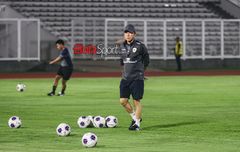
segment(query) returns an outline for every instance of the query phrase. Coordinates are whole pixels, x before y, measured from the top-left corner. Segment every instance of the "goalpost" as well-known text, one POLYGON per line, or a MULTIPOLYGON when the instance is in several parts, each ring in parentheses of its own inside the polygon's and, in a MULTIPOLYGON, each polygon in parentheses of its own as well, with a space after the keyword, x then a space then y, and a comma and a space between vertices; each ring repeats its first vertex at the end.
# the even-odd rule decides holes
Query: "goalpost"
POLYGON ((0 53, 0 61, 9 61, 14 60, 18 61, 27 60, 40 60, 40 20, 38 19, 23 19, 7 18, 3 18, 5 19, 0 19, 0 44, 1 48, 0 53))

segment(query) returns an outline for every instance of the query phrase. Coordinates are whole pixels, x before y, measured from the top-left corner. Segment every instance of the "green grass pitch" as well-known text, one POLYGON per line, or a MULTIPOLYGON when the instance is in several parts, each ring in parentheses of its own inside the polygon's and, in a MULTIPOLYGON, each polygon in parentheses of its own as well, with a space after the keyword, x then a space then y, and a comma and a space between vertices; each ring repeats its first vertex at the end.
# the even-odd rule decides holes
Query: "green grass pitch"
POLYGON ((213 77, 151 77, 145 83, 145 95, 142 101, 143 107, 143 121, 141 124, 142 131, 138 132, 131 132, 127 130, 131 120, 130 117, 119 104, 119 84, 120 78, 75 78, 70 80, 65 97, 60 97, 56 96, 52 97, 45 96, 51 87, 53 79, 14 79, 0 80, 0 152, 76 152, 86 151, 97 152, 195 152, 238 152, 240 148, 240 76, 223 76, 213 77), (115 115, 119 120, 119 126, 116 128, 95 128, 79 129, 76 123, 80 115, 115 115), (81 145, 81 136, 87 132, 94 132, 98 137, 98 143, 96 147, 91 149, 85 148, 81 145), (57 137, 55 130, 57 126, 60 122, 65 122, 71 125, 72 131, 71 135, 67 137, 57 137), (12 129, 8 128, 7 123, 9 117, 15 115, 22 117, 23 126, 19 129, 12 129), (27 90, 22 93, 16 91, 15 86, 19 81, 27 85, 27 90))

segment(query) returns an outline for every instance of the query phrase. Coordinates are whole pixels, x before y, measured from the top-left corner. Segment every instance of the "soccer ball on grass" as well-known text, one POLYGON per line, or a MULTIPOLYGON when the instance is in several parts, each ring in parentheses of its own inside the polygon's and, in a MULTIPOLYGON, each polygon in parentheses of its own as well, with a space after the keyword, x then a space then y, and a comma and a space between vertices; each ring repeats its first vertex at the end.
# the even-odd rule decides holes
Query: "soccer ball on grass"
POLYGON ((21 83, 19 83, 18 85, 17 83, 16 89, 17 91, 22 92, 26 90, 26 85, 21 83))
POLYGON ((57 135, 62 136, 68 136, 71 132, 71 127, 67 124, 66 123, 62 123, 58 125, 56 129, 57 135))
POLYGON ((105 118, 106 122, 106 127, 111 128, 112 128, 116 127, 118 123, 118 119, 114 116, 108 116, 105 118))
POLYGON ((17 116, 13 116, 9 118, 11 119, 8 120, 8 126, 11 128, 20 128, 22 124, 21 119, 17 116))
POLYGON ((79 116, 77 123, 80 128, 85 128, 89 126, 91 121, 88 116, 81 116, 80 118, 79 116))
POLYGON ((93 123, 94 127, 98 128, 102 128, 105 127, 105 118, 104 118, 100 116, 95 116, 93 120, 93 123))
POLYGON ((82 144, 83 146, 88 148, 95 147, 97 144, 97 136, 93 133, 88 132, 90 133, 85 133, 82 138, 82 144))

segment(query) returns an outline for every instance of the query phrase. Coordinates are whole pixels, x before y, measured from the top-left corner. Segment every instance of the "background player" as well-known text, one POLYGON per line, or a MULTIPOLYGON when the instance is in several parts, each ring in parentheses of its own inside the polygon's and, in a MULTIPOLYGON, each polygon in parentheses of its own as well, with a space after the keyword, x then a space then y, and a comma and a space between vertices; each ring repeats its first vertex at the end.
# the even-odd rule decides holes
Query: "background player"
POLYGON ((60 62, 61 62, 56 77, 55 75, 54 83, 52 89, 52 90, 49 94, 48 92, 48 96, 52 96, 55 95, 55 92, 58 85, 58 81, 62 78, 62 88, 61 92, 58 93, 59 96, 63 96, 65 94, 66 84, 67 82, 70 78, 73 70, 73 66, 70 54, 68 50, 64 45, 64 41, 60 39, 56 41, 56 49, 60 51, 60 55, 55 59, 49 62, 49 64, 54 64, 60 62))
POLYGON ((177 71, 182 71, 181 61, 181 57, 183 53, 183 45, 181 39, 180 41, 180 37, 176 37, 176 41, 175 52, 175 57, 177 65, 177 71))

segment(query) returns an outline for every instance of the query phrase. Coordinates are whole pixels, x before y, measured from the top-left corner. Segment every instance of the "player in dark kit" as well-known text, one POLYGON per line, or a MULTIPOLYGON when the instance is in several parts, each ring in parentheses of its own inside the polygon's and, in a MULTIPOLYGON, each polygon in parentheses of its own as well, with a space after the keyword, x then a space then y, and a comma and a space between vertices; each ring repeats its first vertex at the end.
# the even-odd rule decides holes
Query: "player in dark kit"
POLYGON ((58 96, 64 96, 67 82, 70 78, 73 70, 73 66, 70 54, 67 48, 65 48, 64 43, 64 41, 60 39, 56 41, 56 48, 60 51, 60 55, 55 59, 49 62, 49 64, 54 64, 60 62, 60 66, 58 70, 56 77, 55 75, 54 83, 52 89, 52 90, 49 94, 48 92, 48 96, 52 96, 55 95, 55 91, 58 85, 58 81, 62 78, 62 88, 61 92, 58 93, 58 96))
POLYGON ((134 130, 138 131, 140 128, 141 117, 142 111, 142 106, 140 102, 140 101, 143 97, 144 91, 144 71, 148 65, 149 63, 149 55, 147 49, 144 44, 139 41, 135 40, 136 33, 135 29, 133 25, 130 24, 125 27, 124 32, 124 41, 120 46, 121 57, 120 61, 122 66, 123 66, 122 79, 120 83, 120 102, 121 104, 130 115, 132 118, 132 122, 129 128, 129 130, 134 130), (132 95, 134 107, 135 107, 135 112, 129 101, 130 95, 132 95))

